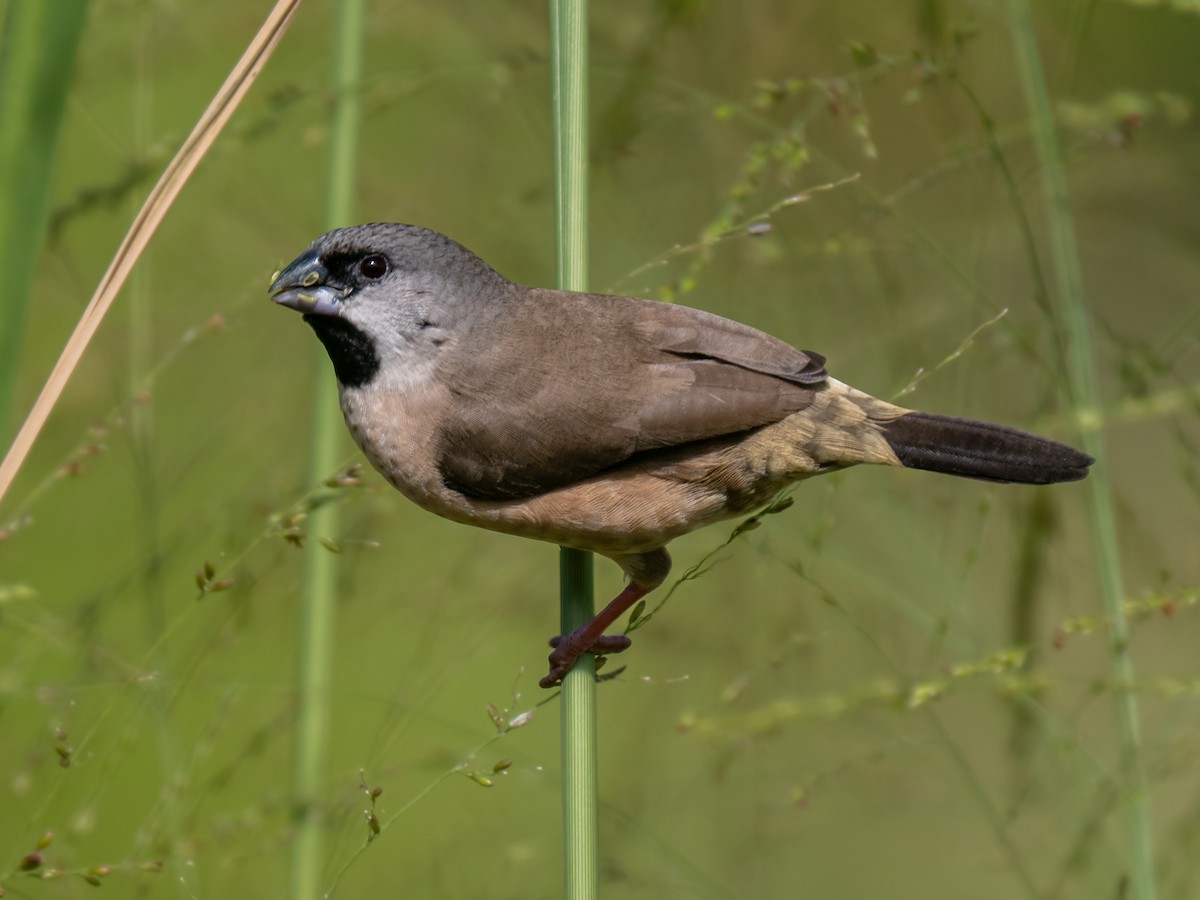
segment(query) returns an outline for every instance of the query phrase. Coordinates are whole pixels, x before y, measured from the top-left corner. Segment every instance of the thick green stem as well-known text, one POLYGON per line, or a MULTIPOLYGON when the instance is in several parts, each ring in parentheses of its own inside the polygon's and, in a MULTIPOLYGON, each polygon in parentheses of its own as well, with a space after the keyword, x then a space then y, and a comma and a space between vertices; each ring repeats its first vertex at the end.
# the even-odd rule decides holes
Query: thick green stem
MULTIPOLYGON (((597 828, 598 792, 596 728, 595 660, 590 654, 585 654, 562 681, 561 715, 564 869, 567 900, 592 900, 598 893, 598 845, 597 828)), ((561 626, 564 634, 588 622, 593 616, 593 563, 592 554, 563 548, 560 558, 561 626)))
POLYGON ((1129 647, 1129 631, 1123 608, 1124 591, 1112 495, 1105 458, 1090 321, 1083 294, 1081 269, 1067 190, 1064 163, 1028 0, 1009 0, 1017 61, 1033 120, 1033 131, 1042 171, 1057 290, 1056 306, 1066 334, 1066 363, 1071 403, 1084 449, 1098 460, 1087 483, 1094 550, 1099 568, 1098 577, 1105 612, 1111 623, 1111 668, 1116 687, 1117 715, 1124 772, 1128 773, 1128 805, 1133 895, 1136 900, 1155 900, 1157 894, 1153 855, 1152 824, 1148 786, 1142 756, 1137 699, 1133 691, 1134 669, 1129 647))
MULTIPOLYGON (((588 148, 587 105, 587 0, 551 0, 550 6, 558 276, 558 288, 585 291, 587 280, 587 174, 588 148)), ((565 897, 569 900, 592 900, 598 893, 597 791, 595 670, 593 657, 586 654, 564 678, 562 685, 562 761, 563 773, 565 897)), ((564 635, 593 617, 592 560, 589 553, 565 549, 561 553, 561 625, 564 635)))
MULTIPOLYGON (((292 885, 289 896, 302 900, 313 900, 322 895, 321 878, 325 852, 320 800, 329 739, 338 557, 320 545, 319 538, 337 533, 339 512, 333 503, 314 508, 309 517, 305 583, 300 623, 299 655, 297 667, 298 707, 294 783, 293 787, 297 830, 292 859, 292 885)), ((333 69, 334 102, 327 178, 326 223, 329 228, 348 225, 353 214, 361 101, 361 49, 365 8, 365 0, 338 0, 333 69)), ((315 385, 310 471, 312 483, 328 476, 340 459, 339 445, 342 429, 335 380, 328 376, 325 354, 319 347, 313 357, 320 374, 315 385)))

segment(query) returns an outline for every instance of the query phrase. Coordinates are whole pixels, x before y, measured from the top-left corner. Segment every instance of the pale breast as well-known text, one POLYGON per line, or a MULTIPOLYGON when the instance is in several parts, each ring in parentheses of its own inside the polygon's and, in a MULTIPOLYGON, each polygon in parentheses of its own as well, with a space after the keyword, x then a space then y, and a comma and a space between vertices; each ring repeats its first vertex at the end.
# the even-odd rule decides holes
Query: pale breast
POLYGON ((425 381, 406 390, 393 390, 377 382, 357 388, 346 388, 341 391, 341 407, 350 434, 371 464, 398 490, 412 501, 433 512, 451 516, 453 504, 444 486, 433 455, 441 413, 449 399, 447 390, 431 381, 425 381))

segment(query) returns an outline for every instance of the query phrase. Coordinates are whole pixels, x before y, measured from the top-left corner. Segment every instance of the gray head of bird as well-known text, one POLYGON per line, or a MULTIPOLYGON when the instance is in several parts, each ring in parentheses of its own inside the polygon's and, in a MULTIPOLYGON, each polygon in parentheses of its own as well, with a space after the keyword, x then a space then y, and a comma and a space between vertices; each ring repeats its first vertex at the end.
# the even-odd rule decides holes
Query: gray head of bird
POLYGON ((349 388, 371 382, 381 372, 399 372, 432 363, 442 349, 495 314, 512 285, 472 252, 442 234, 415 226, 392 223, 376 223, 333 230, 316 239, 303 253, 274 276, 269 290, 272 301, 302 313, 328 351, 340 383, 349 388))

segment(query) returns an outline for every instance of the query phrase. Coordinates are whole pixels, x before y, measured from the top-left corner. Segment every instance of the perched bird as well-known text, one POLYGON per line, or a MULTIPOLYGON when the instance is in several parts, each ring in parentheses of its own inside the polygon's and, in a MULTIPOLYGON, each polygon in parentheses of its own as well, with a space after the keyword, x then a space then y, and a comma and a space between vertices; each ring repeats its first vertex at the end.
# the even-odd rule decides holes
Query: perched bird
POLYGON ((543 688, 555 685, 583 653, 623 651, 630 639, 603 633, 624 611, 663 582, 672 566, 665 546, 673 539, 703 526, 753 511, 796 480, 862 463, 915 468, 990 481, 1045 484, 1082 479, 1094 460, 1069 446, 1003 425, 911 411, 867 395, 827 375, 824 358, 737 322, 688 307, 634 298, 533 288, 510 282, 470 251, 441 233, 410 225, 381 223, 339 229, 323 235, 275 277, 269 293, 275 302, 303 313, 331 358, 347 427, 369 461, 401 494, 446 519, 607 555, 623 569, 630 582, 590 623, 556 640, 543 688))

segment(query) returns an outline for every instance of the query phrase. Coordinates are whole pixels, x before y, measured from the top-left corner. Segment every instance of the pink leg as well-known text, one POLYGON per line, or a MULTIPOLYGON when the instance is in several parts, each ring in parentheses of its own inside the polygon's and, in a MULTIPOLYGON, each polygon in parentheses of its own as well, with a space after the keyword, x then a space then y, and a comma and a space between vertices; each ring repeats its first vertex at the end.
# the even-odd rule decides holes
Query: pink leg
POLYGON ((624 635, 604 635, 605 630, 640 599, 651 591, 655 585, 645 587, 631 581, 622 592, 588 623, 566 635, 553 640, 554 650, 549 656, 550 673, 539 681, 541 688, 553 688, 584 653, 591 651, 606 653, 616 653, 628 648, 632 641, 624 635))

